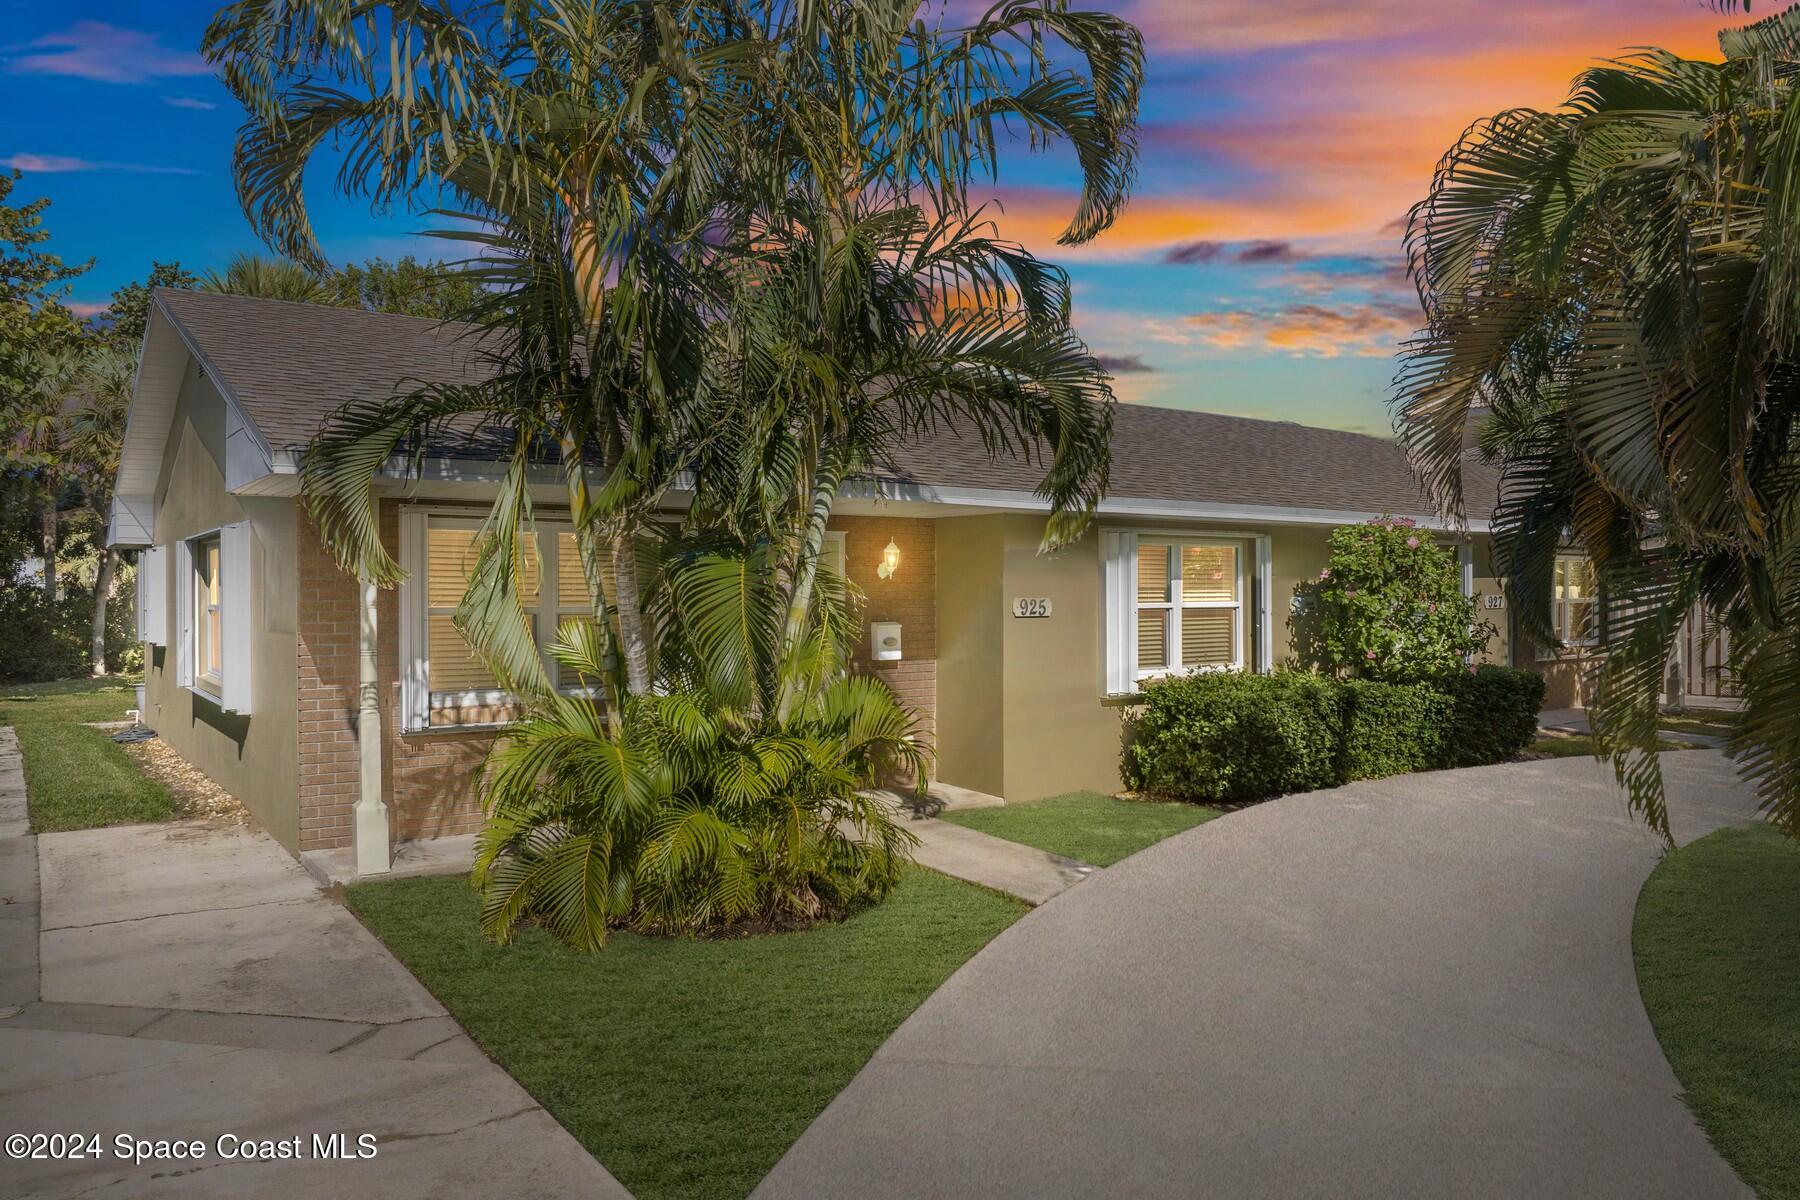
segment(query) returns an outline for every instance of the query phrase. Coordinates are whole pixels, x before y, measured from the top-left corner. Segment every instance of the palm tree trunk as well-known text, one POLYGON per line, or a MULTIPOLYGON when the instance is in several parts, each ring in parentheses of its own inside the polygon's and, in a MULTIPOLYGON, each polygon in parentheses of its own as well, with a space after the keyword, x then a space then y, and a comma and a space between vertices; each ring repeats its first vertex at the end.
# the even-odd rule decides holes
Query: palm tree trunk
POLYGON ((623 690, 620 685, 618 648, 607 613, 606 591, 602 566, 602 538, 598 523, 593 518, 588 487, 579 443, 565 433, 560 441, 572 517, 575 524, 575 539, 603 653, 603 695, 609 732, 617 739, 623 732, 622 714, 623 690))
POLYGON ((611 539, 611 555, 614 571, 614 596, 623 653, 627 689, 632 696, 648 695, 651 687, 648 660, 648 646, 639 585, 635 537, 628 529, 614 533, 611 539))
MULTIPOLYGON (((805 634, 812 593, 825 534, 843 472, 840 455, 827 451, 814 478, 811 508, 801 541, 778 661, 786 662, 805 634)), ((782 680, 778 696, 777 719, 785 723, 803 692, 805 682, 790 675, 782 680)))
POLYGON ((110 547, 105 550, 96 576, 94 606, 91 630, 91 667, 93 676, 102 676, 106 674, 106 624, 109 605, 116 583, 117 552, 110 547))

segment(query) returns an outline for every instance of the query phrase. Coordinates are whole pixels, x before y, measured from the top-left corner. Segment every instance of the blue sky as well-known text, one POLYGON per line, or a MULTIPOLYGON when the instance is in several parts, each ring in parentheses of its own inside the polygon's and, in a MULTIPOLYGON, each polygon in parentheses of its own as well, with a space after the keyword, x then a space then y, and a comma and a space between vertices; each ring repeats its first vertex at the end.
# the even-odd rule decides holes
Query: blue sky
MULTIPOLYGON (((1121 398, 1384 433, 1395 350, 1416 322, 1416 302, 1400 268, 1399 219, 1428 186, 1434 161, 1472 119, 1512 106, 1554 106, 1578 70, 1625 47, 1652 44, 1714 58, 1717 17, 1696 0, 1316 0, 1117 0, 1105 5, 1143 27, 1150 47, 1139 189, 1125 217, 1094 245, 1068 251, 1053 241, 1074 206, 1067 158, 1011 156, 997 187, 1001 229, 1072 271, 1080 332, 1115 365, 1121 398)), ((201 2, 40 4, 0 0, 0 161, 25 170, 16 198, 50 197, 53 248, 69 260, 96 260, 69 298, 92 307, 161 259, 204 271, 258 245, 235 200, 229 161, 240 112, 196 53, 214 4, 201 2)), ((322 244, 335 261, 436 251, 420 213, 378 214, 333 196, 326 172, 308 190, 322 244)))

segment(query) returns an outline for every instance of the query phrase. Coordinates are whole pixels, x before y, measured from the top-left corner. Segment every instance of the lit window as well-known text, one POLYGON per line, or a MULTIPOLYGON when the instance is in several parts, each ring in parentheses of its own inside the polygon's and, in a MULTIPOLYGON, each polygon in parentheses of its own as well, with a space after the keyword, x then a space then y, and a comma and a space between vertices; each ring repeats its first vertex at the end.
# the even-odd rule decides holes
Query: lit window
POLYGON ((1599 643, 1599 607, 1597 582, 1593 566, 1584 556, 1565 555, 1557 557, 1554 568, 1552 595, 1552 623, 1559 642, 1566 646, 1593 646, 1599 643))
POLYGON ((1243 586, 1241 547, 1235 542, 1140 538, 1137 545, 1135 602, 1133 608, 1136 676, 1141 679, 1182 671, 1242 668, 1243 586))
POLYGON ((223 675, 221 583, 221 541, 216 535, 192 542, 191 553, 195 576, 193 589, 195 600, 194 627, 194 659, 196 678, 216 691, 221 688, 223 675))

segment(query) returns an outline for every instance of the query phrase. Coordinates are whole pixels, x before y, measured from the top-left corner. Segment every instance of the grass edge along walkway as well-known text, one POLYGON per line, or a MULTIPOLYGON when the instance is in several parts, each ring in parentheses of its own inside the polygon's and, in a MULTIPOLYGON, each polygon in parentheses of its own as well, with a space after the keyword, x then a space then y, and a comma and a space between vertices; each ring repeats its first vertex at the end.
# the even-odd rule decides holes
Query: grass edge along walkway
POLYGON ((1195 804, 1126 799, 1091 791, 1081 791, 1042 800, 990 807, 949 810, 939 815, 942 820, 1099 867, 1111 865, 1151 845, 1221 815, 1220 810, 1195 804))
POLYGON ((1633 945, 1642 1000, 1662 1048, 1681 1084, 1687 1102, 1718 1151, 1763 1200, 1800 1200, 1800 848, 1768 825, 1720 830, 1669 854, 1647 880, 1635 908, 1633 945))
POLYGON ((899 1024, 964 962, 1029 909, 1023 903, 921 868, 910 868, 889 900, 843 921, 798 932, 729 940, 660 939, 619 934, 595 955, 580 956, 529 929, 508 949, 485 943, 476 928, 477 898, 461 877, 439 877, 364 883, 348 888, 347 904, 482 1045, 640 1200, 709 1200, 745 1196, 899 1024))
POLYGON ((14 727, 23 760, 32 833, 60 832, 122 824, 169 821, 176 813, 176 799, 163 784, 144 775, 134 760, 103 731, 88 727, 87 722, 122 720, 133 705, 132 680, 117 676, 39 684, 0 684, 0 724, 14 727))

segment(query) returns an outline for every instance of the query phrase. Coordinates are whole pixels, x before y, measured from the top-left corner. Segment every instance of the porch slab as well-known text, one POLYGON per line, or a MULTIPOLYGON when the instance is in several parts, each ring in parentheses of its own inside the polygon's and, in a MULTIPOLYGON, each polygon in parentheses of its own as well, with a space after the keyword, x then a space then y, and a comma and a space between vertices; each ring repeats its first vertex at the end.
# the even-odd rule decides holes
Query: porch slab
POLYGON ((476 834, 400 841, 394 845, 392 865, 387 873, 361 877, 356 873, 353 848, 347 847, 304 852, 300 857, 301 864, 320 885, 328 888, 356 882, 360 879, 381 880, 419 876, 467 874, 472 868, 476 854, 476 834))
POLYGON ((1001 797, 941 782, 933 782, 922 797, 909 789, 889 788, 873 789, 863 794, 888 801, 896 809, 914 816, 931 817, 948 810, 1005 806, 1006 801, 1001 797))

